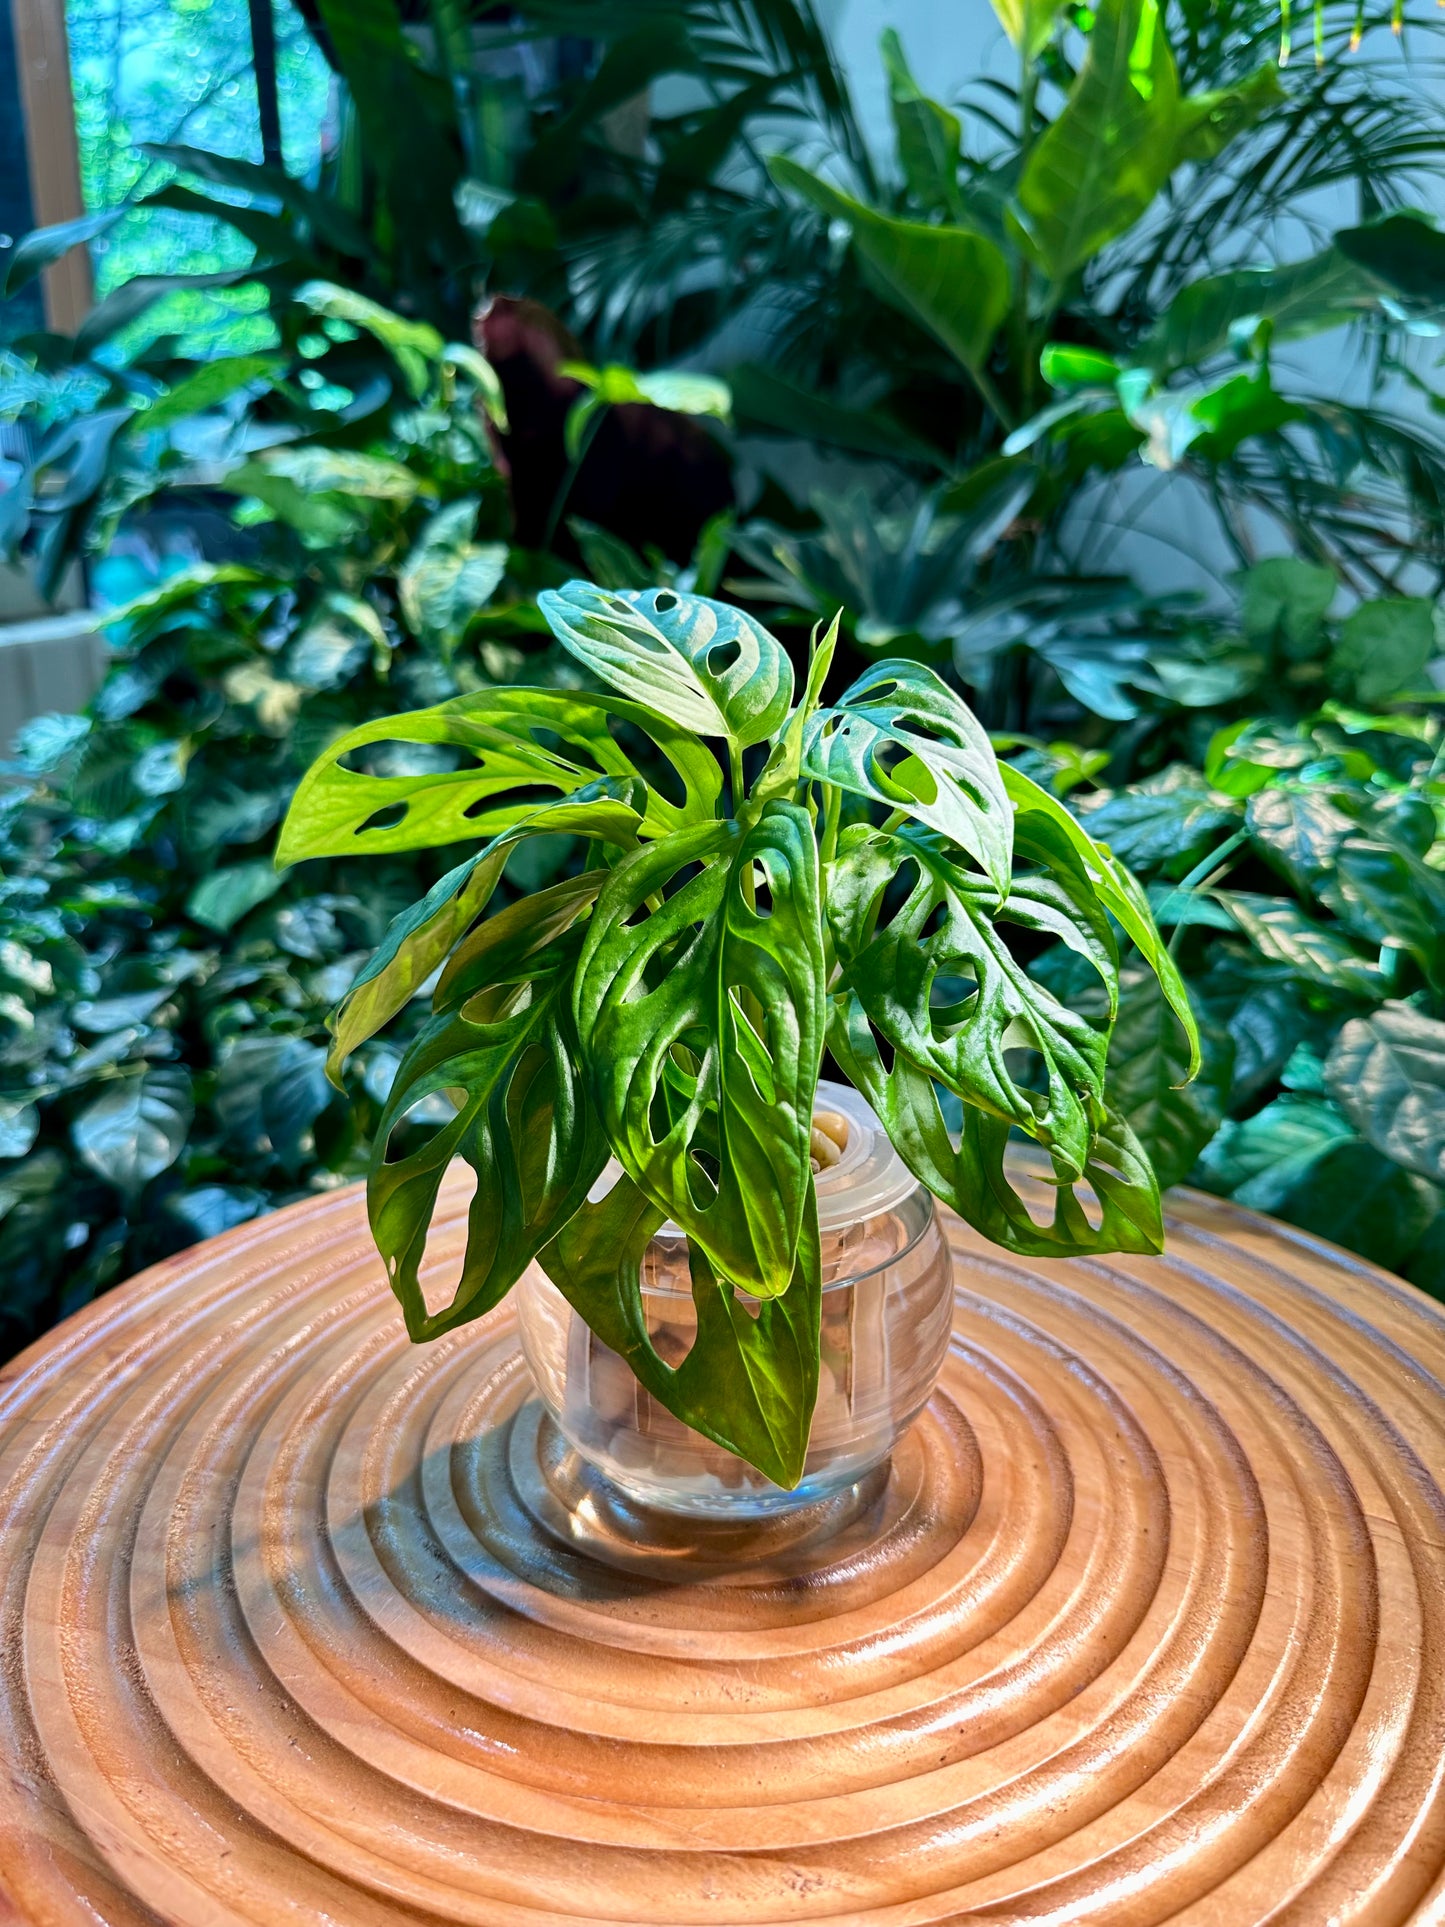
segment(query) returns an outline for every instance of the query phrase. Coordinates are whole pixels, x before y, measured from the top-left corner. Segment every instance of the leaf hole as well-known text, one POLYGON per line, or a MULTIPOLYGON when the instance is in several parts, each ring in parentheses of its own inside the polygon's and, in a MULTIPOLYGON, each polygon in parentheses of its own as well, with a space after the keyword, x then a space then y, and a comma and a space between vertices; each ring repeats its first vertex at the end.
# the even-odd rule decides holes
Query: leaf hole
POLYGON ((693 1145, 688 1151, 684 1163, 689 1198, 695 1210, 705 1211, 715 1202, 718 1194, 719 1165, 717 1157, 693 1145))
POLYGON ((735 637, 715 643, 707 652, 705 659, 707 669, 713 676, 722 677, 740 660, 742 652, 741 644, 735 637))
POLYGON ((466 806, 461 815, 468 819, 473 819, 501 806, 526 810, 541 808, 557 800, 557 790, 551 785, 535 784, 510 787, 504 792, 479 796, 466 806))
POLYGON ((658 613, 668 613, 678 606, 679 599, 676 594, 668 590, 662 590, 655 595, 654 602, 654 610, 658 613))
POLYGON ((465 1097, 464 1093, 436 1092, 417 1099, 395 1119, 388 1134, 385 1156, 386 1164, 395 1164, 425 1153, 436 1138, 452 1124, 465 1097))
POLYGON ((463 1160, 455 1159, 449 1169, 461 1164, 469 1176, 466 1198, 469 1231, 467 1251, 461 1259, 454 1257, 444 1260, 432 1256, 433 1245, 430 1237, 418 1271, 418 1283, 428 1316, 433 1317, 447 1310, 453 1302, 467 1258, 477 1258, 475 1231, 484 1228, 477 1224, 476 1197, 479 1179, 477 1173, 463 1160))
POLYGON ((404 800, 385 806, 372 813, 364 822, 358 825, 355 834, 359 836, 371 832, 378 832, 396 828, 409 814, 410 803, 404 800))

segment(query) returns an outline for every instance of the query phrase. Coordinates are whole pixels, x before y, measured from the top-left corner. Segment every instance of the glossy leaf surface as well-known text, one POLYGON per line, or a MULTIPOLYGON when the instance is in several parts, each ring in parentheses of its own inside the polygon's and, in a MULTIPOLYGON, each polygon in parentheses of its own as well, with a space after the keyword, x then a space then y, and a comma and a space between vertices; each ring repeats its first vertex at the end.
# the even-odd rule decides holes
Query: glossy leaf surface
POLYGON ((603 879, 595 870, 555 886, 485 921, 455 953, 436 990, 433 1015, 401 1061, 378 1129, 368 1181, 368 1207, 372 1230, 413 1339, 430 1339, 481 1314, 500 1300, 538 1250, 575 1212, 607 1162, 608 1144, 585 1088, 569 1005, 581 936, 576 924, 585 916, 603 879), (429 1309, 420 1276, 435 1200, 448 1167, 459 1156, 477 1173, 461 1276, 447 1305, 429 1309), (418 1147, 388 1156, 393 1135, 411 1110, 452 1093, 460 1107, 418 1147))
POLYGON ((1012 823, 1005 778, 985 731, 959 696, 922 665, 889 661, 869 670, 851 686, 835 707, 819 711, 805 726, 802 766, 806 774, 907 813, 975 857, 1000 897, 1007 893, 1012 861, 1012 823))
POLYGON ((962 225, 935 225, 895 218, 870 208, 783 156, 775 156, 768 165, 778 184, 801 195, 831 217, 848 222, 856 249, 871 271, 879 294, 931 333, 970 371, 981 369, 1010 305, 1010 282, 1007 261, 1000 247, 986 234, 962 225))
POLYGON ((848 1077, 872 1105, 904 1163, 930 1190, 991 1241, 1022 1255, 1053 1256, 1112 1251, 1156 1251, 1162 1248, 1163 1228, 1158 1186, 1144 1153, 1125 1122, 1109 1111, 1078 1180, 1056 1163, 1049 1182, 1055 1187, 1054 1209, 1045 1217, 1034 1217, 1004 1163, 1012 1128, 1007 1121, 968 1103, 963 1106, 958 1140, 949 1133, 932 1076, 898 1051, 885 1067, 873 1027, 859 999, 851 994, 832 1001, 828 1047, 848 1077), (1092 1218, 1078 1185, 1093 1197, 1092 1218))
POLYGON ((793 701, 793 676, 790 660, 779 642, 742 611, 727 604, 669 589, 613 591, 575 580, 558 591, 543 591, 537 605, 566 650, 612 687, 684 729, 727 740, 741 748, 764 740, 780 726, 793 701))
POLYGON ((692 1281, 698 1333, 685 1359, 675 1367, 661 1360, 650 1340, 639 1287, 639 1270, 647 1245, 663 1221, 663 1214, 624 1173, 601 1201, 586 1204, 540 1254, 539 1262, 572 1306, 605 1343, 625 1359, 646 1389, 686 1424, 748 1461, 779 1485, 790 1489, 801 1477, 818 1384, 821 1269, 815 1202, 810 1184, 794 1272, 786 1291, 750 1309, 695 1246, 692 1253, 692 1281))
POLYGON ((619 1160, 647 1197, 685 1230, 723 1276, 762 1297, 787 1289, 812 1181, 808 1146, 823 1042, 825 981, 817 861, 812 824, 805 809, 775 800, 749 830, 726 822, 683 831, 622 860, 601 891, 578 968, 574 1010, 593 1095, 619 1160))
POLYGON ((908 832, 882 833, 860 826, 846 831, 827 879, 827 913, 842 971, 840 988, 856 997, 871 1024, 890 1046, 962 1099, 1007 1120, 1052 1149, 1060 1163, 1077 1176, 1085 1168, 1094 1132, 1103 1124, 1107 1032, 1069 1009, 1030 977, 1012 954, 996 921, 1066 942, 1097 970, 1111 1011, 1117 990, 1115 946, 1109 921, 1086 879, 1062 865, 1059 877, 1019 877, 1002 907, 996 905, 990 885, 951 862, 935 838, 908 832), (1035 1091, 1016 1077, 1009 1055, 1035 1051, 1042 1064, 1042 1088, 1035 1091), (896 910, 885 907, 885 893, 902 876, 908 893, 896 910))
POLYGON ((1157 928, 1145 892, 1133 875, 1113 856, 1107 845, 1095 841, 1062 804, 1018 769, 1004 764, 1001 771, 1008 796, 1017 813, 1015 834, 1022 848, 1029 838, 1063 836, 1104 907, 1113 916, 1158 979, 1170 1007, 1181 1024, 1190 1044, 1188 1071, 1191 1077, 1200 1069, 1200 1055, 1197 1024, 1182 977, 1157 928))
POLYGON ((645 804, 645 787, 635 779, 605 779, 537 812, 443 876, 424 897, 394 920, 383 940, 331 1016, 332 1044, 326 1068, 335 1083, 349 1053, 381 1029, 417 992, 486 909, 513 849, 529 836, 563 833, 601 839, 624 847, 635 842, 645 804))
POLYGON ((280 838, 276 861, 287 864, 322 855, 359 855, 420 848, 491 836, 523 822, 538 807, 538 791, 568 795, 601 777, 639 778, 637 767, 609 730, 609 720, 628 723, 649 736, 676 771, 685 795, 678 804, 649 785, 642 835, 663 836, 687 823, 710 818, 722 783, 715 759, 688 734, 632 703, 547 690, 493 689, 455 699, 442 705, 365 724, 339 738, 307 773, 297 790, 280 838), (423 751, 416 774, 390 775, 345 768, 343 758, 369 750, 379 760, 378 744, 423 751), (472 759, 460 768, 438 767, 426 750, 460 750, 472 759))

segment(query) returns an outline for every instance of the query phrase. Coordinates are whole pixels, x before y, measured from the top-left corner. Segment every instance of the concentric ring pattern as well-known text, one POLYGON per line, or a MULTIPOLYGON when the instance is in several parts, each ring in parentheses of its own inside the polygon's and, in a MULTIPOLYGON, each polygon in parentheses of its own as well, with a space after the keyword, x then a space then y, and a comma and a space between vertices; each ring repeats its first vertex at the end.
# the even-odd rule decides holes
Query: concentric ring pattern
MULTIPOLYGON (((401 1922, 658 1924, 1186 1923, 1190 1925, 1445 1922, 1445 1317, 1407 1286, 1244 1212, 1191 1196, 1177 1202, 1167 1258, 1032 1266, 986 1250, 958 1226, 955 1337, 938 1394, 885 1476, 852 1496, 746 1535, 629 1518, 538 1417, 508 1309, 427 1349, 408 1346, 368 1240, 360 1196, 349 1191, 296 1206, 183 1255, 115 1293, 15 1363, 0 1386, 0 1893, 23 1922, 362 1927, 401 1922)), ((442 1238, 459 1247, 465 1199, 452 1192, 442 1238)))

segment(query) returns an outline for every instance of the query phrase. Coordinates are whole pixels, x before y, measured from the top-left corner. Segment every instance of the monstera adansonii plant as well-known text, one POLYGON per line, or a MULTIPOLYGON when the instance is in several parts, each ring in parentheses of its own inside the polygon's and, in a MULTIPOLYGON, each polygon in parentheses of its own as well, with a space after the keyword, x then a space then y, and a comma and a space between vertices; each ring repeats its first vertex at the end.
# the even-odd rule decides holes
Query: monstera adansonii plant
POLYGON ((1188 998, 1136 882, 1054 797, 1005 764, 962 699, 925 667, 877 663, 832 706, 820 702, 837 629, 816 638, 801 700, 786 651, 742 610, 668 588, 619 593, 578 581, 540 598, 546 621, 600 690, 494 688, 359 727, 335 741, 300 784, 282 834, 277 861, 481 842, 393 926, 333 1015, 332 1070, 428 986, 432 1012, 402 1060, 375 1141, 368 1188, 371 1226, 413 1339, 430 1339, 492 1309, 532 1261, 673 1413, 786 1487, 800 1478, 819 1374, 820 1252, 809 1134, 824 1048, 872 1106, 905 1164, 936 1195, 1000 1247, 1033 1257, 1161 1247, 1160 1191, 1146 1157, 1106 1095, 1121 936, 1149 962, 1194 1045, 1188 998), (693 1349, 673 1367, 650 1344, 638 1284, 644 1249, 667 1219, 687 1234, 698 1323, 693 1349), (440 1185, 458 1157, 476 1173, 461 1280, 444 1308, 429 1309, 420 1272, 440 1185), (560 833, 586 841, 581 872, 485 915, 510 856, 527 838, 560 833), (1090 961, 1109 993, 1106 1022, 1077 1015, 1027 975, 1018 953, 1059 939, 1090 961), (1042 1145, 1052 1169, 1052 1208, 1029 1210, 1005 1163, 1014 1130, 1042 1145))

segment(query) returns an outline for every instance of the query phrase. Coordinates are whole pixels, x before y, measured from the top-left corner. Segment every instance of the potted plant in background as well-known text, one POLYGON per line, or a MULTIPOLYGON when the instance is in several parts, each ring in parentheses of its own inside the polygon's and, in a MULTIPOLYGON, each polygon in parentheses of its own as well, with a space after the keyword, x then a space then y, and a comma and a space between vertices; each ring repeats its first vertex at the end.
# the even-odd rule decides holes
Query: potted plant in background
POLYGON ((422 849, 476 836, 483 844, 398 919, 333 1015, 332 1070, 430 983, 433 1013, 403 1058, 376 1135, 368 1188, 371 1225, 413 1339, 432 1338, 488 1311, 526 1274, 522 1330, 541 1390, 574 1445, 637 1496, 678 1509, 765 1510, 848 1485, 880 1461, 928 1396, 947 1341, 953 1278, 930 1202, 939 1197, 1000 1246, 1034 1256, 1161 1247, 1159 1186, 1137 1140, 1106 1102, 1105 1061, 1117 1006, 1118 930, 1138 949, 1195 1046, 1189 1000, 1136 883, 1050 793, 1003 764, 964 702, 925 667, 896 662, 874 666, 833 705, 821 701, 837 628, 816 639, 801 700, 783 647, 740 609, 671 589, 617 592, 576 581, 540 599, 549 626, 602 690, 490 689, 361 726, 336 740, 301 782, 283 830, 277 859, 422 849), (462 1273, 445 1305, 429 1305, 421 1271, 440 1184, 457 1157, 476 1173, 462 1273), (578 837, 587 853, 579 871, 488 918, 484 914, 510 854, 529 837, 578 837), (1102 1018, 1080 1017, 1027 976, 1021 955, 1058 938, 1090 964, 1106 995, 1102 1018), (1004 1160, 1015 1127, 1046 1151, 1052 1208, 1031 1211, 1004 1160), (818 1089, 825 1046, 852 1087, 818 1089), (829 1367, 818 1423, 820 1345, 829 1367))

